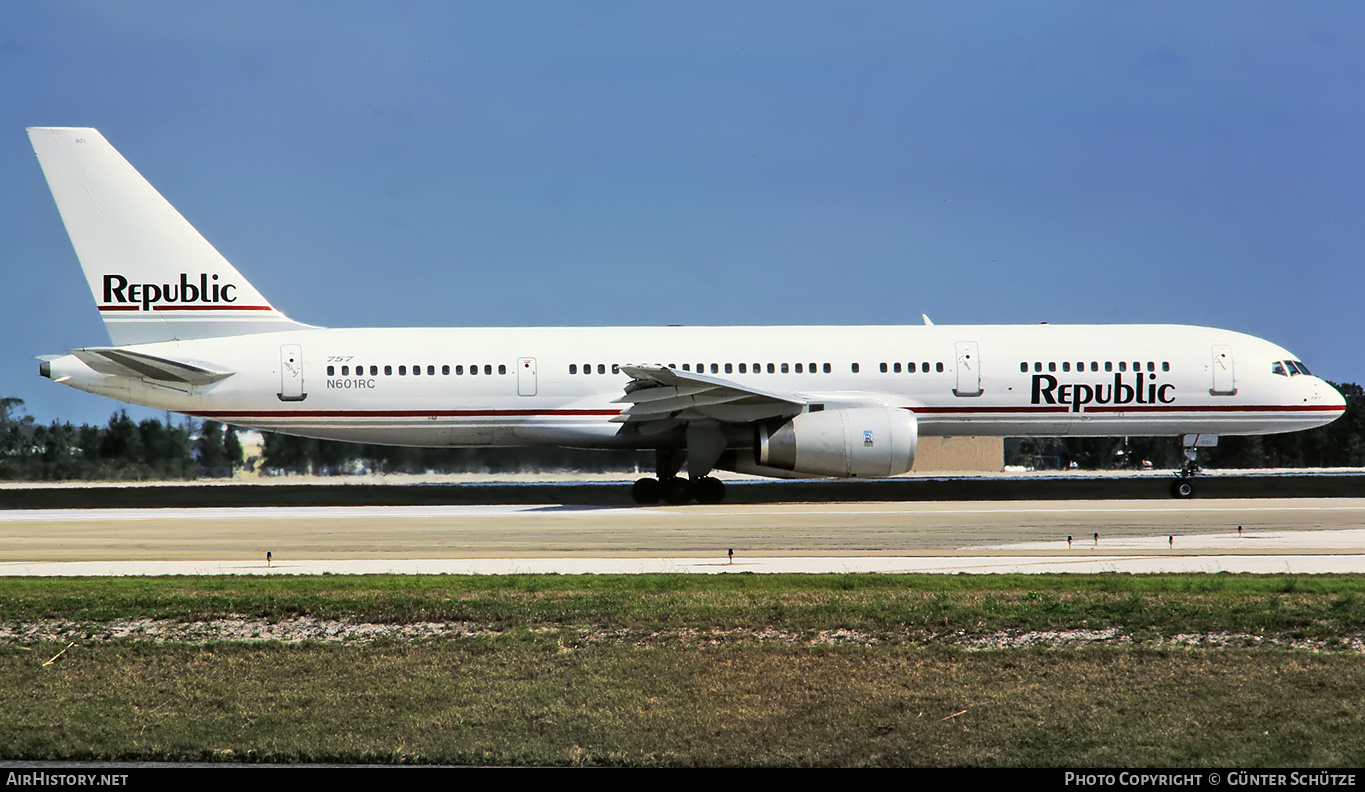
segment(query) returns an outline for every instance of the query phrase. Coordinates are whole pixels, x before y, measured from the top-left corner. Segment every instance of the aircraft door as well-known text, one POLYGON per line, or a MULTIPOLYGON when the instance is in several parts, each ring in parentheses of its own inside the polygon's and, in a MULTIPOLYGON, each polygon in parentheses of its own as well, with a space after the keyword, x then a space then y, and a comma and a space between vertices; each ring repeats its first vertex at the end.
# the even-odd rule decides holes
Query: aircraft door
POLYGON ((1213 345, 1212 350, 1212 386, 1210 391, 1211 395, 1235 395, 1237 391, 1235 379, 1234 361, 1231 347, 1227 345, 1213 345))
POLYGON ((956 386, 953 391, 956 396, 969 397, 980 396, 982 392, 978 347, 976 342, 968 341, 958 341, 956 345, 956 386))
POLYGON ((280 373, 281 381, 278 396, 281 401, 301 401, 305 399, 301 345, 293 344, 280 346, 280 373))
POLYGON ((536 360, 530 356, 517 359, 517 374, 518 394, 522 396, 535 396, 537 392, 537 383, 536 360))

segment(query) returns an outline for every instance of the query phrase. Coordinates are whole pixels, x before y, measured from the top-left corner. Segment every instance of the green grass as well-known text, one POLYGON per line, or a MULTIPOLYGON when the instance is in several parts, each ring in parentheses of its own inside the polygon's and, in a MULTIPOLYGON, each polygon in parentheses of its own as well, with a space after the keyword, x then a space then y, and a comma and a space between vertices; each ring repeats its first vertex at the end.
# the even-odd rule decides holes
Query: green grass
POLYGON ((93 625, 127 619, 316 618, 382 623, 457 622, 483 630, 480 637, 343 644, 159 643, 144 640, 0 643, 0 759, 277 761, 669 766, 1360 766, 1365 763, 1365 664, 1358 653, 1255 648, 1178 649, 1137 646, 967 651, 937 637, 1085 627, 1151 639, 1191 632, 1227 632, 1258 638, 1359 638, 1365 631, 1365 578, 1346 576, 766 576, 730 575, 443 577, 388 576, 0 579, 0 623, 51 619, 93 625), (852 629, 880 639, 871 645, 830 645, 765 637, 771 627, 788 637, 852 629))
POLYGON ((470 622, 498 630, 579 625, 623 630, 776 628, 799 631, 854 629, 876 633, 957 629, 980 631, 1115 627, 1158 635, 1192 632, 1243 632, 1321 638, 1365 632, 1365 579, 1352 576, 1130 576, 738 575, 544 576, 391 576, 96 578, 88 579, 0 578, 0 621, 25 622, 40 619, 99 621, 139 618, 186 620, 236 616, 281 620, 300 616, 381 623, 470 622))
POLYGON ((73 648, 51 667, 40 664, 57 646, 0 653, 0 757, 13 759, 192 760, 631 765, 1360 766, 1365 760, 1365 719, 1358 706, 1365 670, 1357 657, 1286 652, 1101 650, 968 653, 953 650, 852 648, 793 649, 751 644, 701 648, 563 647, 555 643, 470 641, 360 647, 231 645, 195 646, 104 645, 73 648))

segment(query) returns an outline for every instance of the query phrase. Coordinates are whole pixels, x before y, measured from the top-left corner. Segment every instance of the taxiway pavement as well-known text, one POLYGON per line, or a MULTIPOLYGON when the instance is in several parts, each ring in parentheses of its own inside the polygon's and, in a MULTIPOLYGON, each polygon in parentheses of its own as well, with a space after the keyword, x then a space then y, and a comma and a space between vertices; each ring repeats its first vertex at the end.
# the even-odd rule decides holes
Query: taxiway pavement
POLYGON ((1080 501, 829 503, 622 508, 543 505, 368 507, 309 507, 0 511, 0 575, 431 573, 851 572, 856 571, 911 572, 1365 572, 1365 499, 1249 499, 1206 501, 1080 501))

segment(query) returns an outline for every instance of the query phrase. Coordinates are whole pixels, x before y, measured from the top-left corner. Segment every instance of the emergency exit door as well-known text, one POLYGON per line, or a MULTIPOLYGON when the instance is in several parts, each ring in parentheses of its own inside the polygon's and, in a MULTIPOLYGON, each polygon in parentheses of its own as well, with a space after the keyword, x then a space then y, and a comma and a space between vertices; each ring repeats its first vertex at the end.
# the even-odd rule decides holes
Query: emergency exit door
POLYGON ((301 345, 293 344, 280 346, 280 390, 277 397, 282 401, 301 401, 305 399, 303 367, 301 345))
POLYGON ((535 358, 525 357, 517 359, 517 374, 518 394, 522 396, 535 396, 537 392, 537 383, 536 362, 535 358))
POLYGON ((956 352, 956 386, 954 390, 955 395, 965 397, 980 396, 982 392, 977 343, 969 341, 960 341, 955 344, 956 352))

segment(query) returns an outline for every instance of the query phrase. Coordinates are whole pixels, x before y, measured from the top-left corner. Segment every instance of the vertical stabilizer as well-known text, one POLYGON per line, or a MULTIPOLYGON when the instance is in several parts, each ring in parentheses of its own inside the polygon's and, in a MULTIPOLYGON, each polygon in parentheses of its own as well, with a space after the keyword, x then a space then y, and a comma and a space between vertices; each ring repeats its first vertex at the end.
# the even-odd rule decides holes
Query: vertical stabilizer
POLYGON ((161 341, 242 335, 305 328, 278 311, 206 240, 93 128, 33 128, 27 131, 113 344, 118 346, 161 341))

